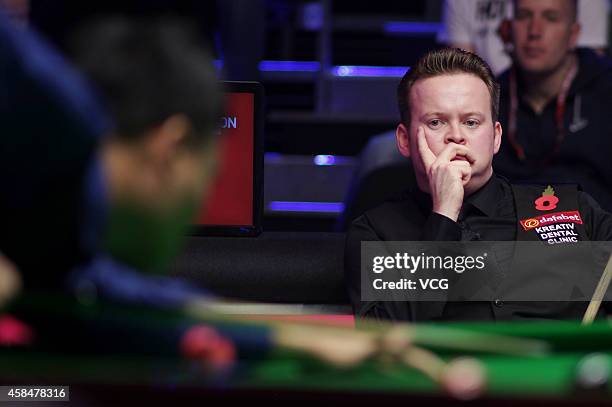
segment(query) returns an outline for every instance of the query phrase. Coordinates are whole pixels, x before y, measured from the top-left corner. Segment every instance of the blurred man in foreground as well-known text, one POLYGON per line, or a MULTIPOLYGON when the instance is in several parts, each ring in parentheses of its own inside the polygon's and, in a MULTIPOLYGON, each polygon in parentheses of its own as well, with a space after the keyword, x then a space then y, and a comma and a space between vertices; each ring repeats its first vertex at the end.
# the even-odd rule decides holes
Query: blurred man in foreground
POLYGON ((99 291, 117 299, 147 299, 158 305, 173 292, 196 293, 190 287, 169 278, 140 278, 138 272, 153 273, 167 272, 168 265, 177 253, 187 228, 192 221, 216 170, 217 124, 221 114, 220 93, 211 59, 201 47, 196 36, 176 23, 119 19, 110 19, 95 24, 79 33, 75 51, 77 64, 94 84, 116 122, 115 131, 103 142, 99 157, 99 166, 90 183, 91 202, 108 201, 99 257, 76 276, 73 284, 94 283, 99 291))
MULTIPOLYGON (((180 322, 171 329, 148 324, 117 312, 82 315, 78 305, 121 303, 176 308, 190 300, 205 298, 206 292, 174 278, 147 274, 166 272, 212 178, 216 167, 216 130, 221 111, 220 92, 211 58, 189 31, 173 21, 105 20, 82 31, 80 38, 85 48, 77 47, 77 59, 104 101, 102 109, 87 84, 42 40, 29 32, 20 33, 0 20, 0 52, 4 56, 0 68, 6 70, 7 99, 0 99, 0 112, 13 137, 2 138, 2 150, 6 193, 1 214, 6 221, 0 237, 0 248, 24 276, 23 295, 7 308, 36 331, 36 347, 73 352, 129 351, 176 354, 188 324, 180 322), (42 231, 32 228, 33 220, 41 220, 42 231), (110 125, 103 108, 111 113, 115 125, 110 125), (62 290, 74 292, 77 303, 62 290), (27 158, 37 158, 32 165, 27 158)), ((2 282, 11 277, 4 269, 2 282)), ((9 281, 18 288, 18 279, 9 281)))
POLYGON ((114 127, 87 84, 41 39, 31 32, 18 32, 8 21, 0 20, 0 33, 4 97, 0 101, 0 113, 7 132, 1 143, 3 199, 0 204, 3 227, 0 233, 0 249, 23 274, 25 290, 55 290, 63 287, 68 273, 76 267, 80 270, 106 270, 97 275, 106 283, 117 281, 123 273, 112 274, 124 266, 136 271, 162 272, 173 257, 215 171, 216 161, 216 129, 220 112, 220 94, 212 60, 195 37, 178 22, 113 20, 102 22, 82 32, 80 38, 86 43, 77 50, 79 62, 95 83, 115 122, 114 127))

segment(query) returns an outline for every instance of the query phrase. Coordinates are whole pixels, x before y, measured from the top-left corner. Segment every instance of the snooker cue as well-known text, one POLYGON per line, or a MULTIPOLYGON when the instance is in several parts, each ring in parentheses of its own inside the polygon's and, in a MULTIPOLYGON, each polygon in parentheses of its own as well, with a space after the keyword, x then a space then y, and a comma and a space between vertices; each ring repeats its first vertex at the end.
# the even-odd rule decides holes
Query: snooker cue
POLYGON ((612 275, 612 253, 608 260, 607 264, 595 290, 592 298, 583 317, 582 324, 587 325, 592 323, 599 310, 602 301, 606 293, 609 286, 612 275))
POLYGON ((404 329, 393 328, 375 335, 371 332, 321 329, 321 327, 311 326, 282 325, 277 327, 276 335, 276 343, 289 349, 299 350, 325 361, 339 368, 347 368, 356 366, 367 359, 376 356, 398 358, 404 366, 417 370, 454 397, 461 399, 471 399, 481 394, 485 387, 486 375, 484 368, 475 358, 461 358, 447 362, 431 351, 414 345, 410 334, 404 329))
POLYGON ((470 400, 479 396, 486 390, 487 375, 486 370, 482 363, 475 358, 461 357, 447 362, 432 352, 428 350, 413 346, 405 351, 401 356, 402 362, 407 366, 417 370, 424 374, 442 389, 457 399, 470 400))
POLYGON ((418 347, 411 347, 405 351, 401 357, 403 363, 408 366, 420 371, 439 385, 443 385, 443 373, 448 364, 446 363, 432 352, 418 347))
POLYGON ((357 330, 317 323, 313 321, 306 322, 268 321, 262 319, 251 320, 245 315, 226 315, 219 313, 223 308, 215 305, 224 303, 212 300, 191 300, 183 308, 183 312, 192 318, 214 321, 232 321, 239 324, 244 323, 258 324, 269 328, 273 334, 271 338, 273 343, 288 348, 296 348, 319 355, 325 354, 324 359, 338 361, 341 365, 357 363, 359 359, 375 353, 373 342, 383 340, 385 349, 405 349, 408 343, 419 346, 463 352, 477 351, 490 353, 523 356, 541 355, 548 351, 548 345, 540 340, 514 337, 503 335, 479 333, 458 328, 448 328, 402 324, 395 325, 369 321, 364 321, 360 324, 362 329, 357 330), (347 337, 346 342, 347 346, 342 346, 342 342, 337 339, 347 337), (353 357, 350 348, 355 352, 353 357), (326 353, 325 348, 331 350, 326 353))

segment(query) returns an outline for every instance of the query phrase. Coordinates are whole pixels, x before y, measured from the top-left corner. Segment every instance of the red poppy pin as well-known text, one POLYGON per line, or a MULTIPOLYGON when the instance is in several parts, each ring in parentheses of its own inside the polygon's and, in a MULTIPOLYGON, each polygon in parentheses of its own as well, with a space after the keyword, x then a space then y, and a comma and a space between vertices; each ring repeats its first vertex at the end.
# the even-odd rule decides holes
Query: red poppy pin
POLYGON ((543 192, 541 197, 538 198, 534 201, 536 209, 542 211, 547 211, 552 210, 556 208, 559 201, 559 198, 554 195, 554 189, 549 185, 543 192))

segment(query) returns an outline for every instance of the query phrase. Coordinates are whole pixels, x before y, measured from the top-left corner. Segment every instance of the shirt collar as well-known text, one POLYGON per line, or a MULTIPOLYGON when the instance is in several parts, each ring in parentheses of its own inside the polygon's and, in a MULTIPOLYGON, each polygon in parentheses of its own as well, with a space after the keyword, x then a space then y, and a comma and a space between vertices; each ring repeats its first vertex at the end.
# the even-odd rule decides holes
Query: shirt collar
MULTIPOLYGON (((492 217, 496 215, 499 201, 503 199, 503 190, 501 181, 497 175, 493 174, 489 180, 478 190, 465 199, 462 209, 461 214, 465 217, 474 209, 478 210, 487 217, 492 217)), ((417 188, 414 189, 413 195, 419 208, 425 213, 431 212, 432 208, 432 203, 431 196, 417 188)))
POLYGON ((475 208, 488 217, 492 217, 496 215, 498 203, 503 197, 502 185, 498 177, 494 173, 487 182, 478 190, 465 199, 462 210, 467 216, 471 209, 475 208))

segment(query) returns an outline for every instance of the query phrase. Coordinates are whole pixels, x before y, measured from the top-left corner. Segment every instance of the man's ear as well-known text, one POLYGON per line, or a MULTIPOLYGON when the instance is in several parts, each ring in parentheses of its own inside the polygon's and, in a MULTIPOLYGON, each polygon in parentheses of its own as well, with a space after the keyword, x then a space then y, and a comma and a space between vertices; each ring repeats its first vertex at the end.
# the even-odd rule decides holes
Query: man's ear
POLYGON ((190 129, 190 121, 185 115, 179 114, 175 114, 164 120, 162 124, 151 130, 146 142, 146 148, 149 156, 156 164, 167 165, 175 155, 181 144, 187 136, 190 129))
POLYGON ((398 149, 401 155, 408 158, 410 157, 410 150, 409 131, 407 127, 401 122, 396 129, 396 141, 398 149))
POLYGON ((495 122, 494 129, 494 152, 492 153, 496 154, 499 150, 501 145, 503 131, 500 122, 495 122))

